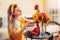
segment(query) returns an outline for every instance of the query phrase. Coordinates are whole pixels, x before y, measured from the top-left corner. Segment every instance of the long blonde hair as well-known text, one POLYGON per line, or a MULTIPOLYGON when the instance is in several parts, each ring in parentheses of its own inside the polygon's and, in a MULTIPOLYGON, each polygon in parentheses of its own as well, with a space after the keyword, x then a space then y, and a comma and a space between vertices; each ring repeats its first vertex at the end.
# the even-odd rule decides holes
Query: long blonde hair
POLYGON ((11 4, 8 9, 8 33, 11 33, 11 32, 9 32, 9 30, 12 31, 12 29, 14 27, 14 21, 16 21, 14 20, 14 16, 13 13, 14 13, 15 9, 17 7, 17 4, 11 4), (11 28, 12 27, 12 28, 11 28), (11 28, 11 29, 10 29, 11 28))
POLYGON ((17 4, 11 4, 8 9, 8 21, 9 21, 13 22, 14 18, 14 15, 11 13, 14 13, 15 9, 17 6, 17 4))

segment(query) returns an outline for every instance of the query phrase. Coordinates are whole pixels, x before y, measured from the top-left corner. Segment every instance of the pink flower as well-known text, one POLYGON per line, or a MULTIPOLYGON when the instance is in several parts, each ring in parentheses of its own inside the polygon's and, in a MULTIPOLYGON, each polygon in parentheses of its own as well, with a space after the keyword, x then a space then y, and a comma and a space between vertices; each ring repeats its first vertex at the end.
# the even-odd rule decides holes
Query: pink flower
POLYGON ((47 15, 44 13, 42 13, 43 17, 46 18, 47 18, 47 15))

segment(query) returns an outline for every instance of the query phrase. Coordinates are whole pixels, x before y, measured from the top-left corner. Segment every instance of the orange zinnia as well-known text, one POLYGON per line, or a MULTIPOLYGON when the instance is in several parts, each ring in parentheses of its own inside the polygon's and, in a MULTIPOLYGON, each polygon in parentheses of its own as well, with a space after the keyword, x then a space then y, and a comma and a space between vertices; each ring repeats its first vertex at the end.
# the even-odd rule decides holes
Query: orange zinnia
POLYGON ((50 22, 50 18, 47 18, 46 23, 48 24, 50 22))

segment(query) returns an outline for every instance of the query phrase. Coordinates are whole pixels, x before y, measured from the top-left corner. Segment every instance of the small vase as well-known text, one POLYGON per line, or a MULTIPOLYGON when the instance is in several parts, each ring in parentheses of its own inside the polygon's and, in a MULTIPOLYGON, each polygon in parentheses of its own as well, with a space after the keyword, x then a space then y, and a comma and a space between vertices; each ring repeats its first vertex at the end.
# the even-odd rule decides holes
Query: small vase
POLYGON ((44 35, 46 31, 46 27, 43 22, 41 25, 41 35, 44 35))

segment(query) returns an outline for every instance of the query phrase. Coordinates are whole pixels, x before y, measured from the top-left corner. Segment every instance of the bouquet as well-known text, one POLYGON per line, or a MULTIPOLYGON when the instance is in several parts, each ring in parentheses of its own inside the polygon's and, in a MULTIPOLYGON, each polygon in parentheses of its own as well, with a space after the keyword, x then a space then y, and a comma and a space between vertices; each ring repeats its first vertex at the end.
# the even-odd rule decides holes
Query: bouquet
POLYGON ((46 25, 43 24, 48 24, 50 21, 50 17, 49 17, 44 13, 37 14, 39 13, 37 13, 33 15, 33 19, 36 23, 38 28, 40 29, 40 33, 44 34, 46 30, 46 25), (39 23, 41 23, 41 26, 39 26, 39 23))

